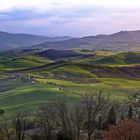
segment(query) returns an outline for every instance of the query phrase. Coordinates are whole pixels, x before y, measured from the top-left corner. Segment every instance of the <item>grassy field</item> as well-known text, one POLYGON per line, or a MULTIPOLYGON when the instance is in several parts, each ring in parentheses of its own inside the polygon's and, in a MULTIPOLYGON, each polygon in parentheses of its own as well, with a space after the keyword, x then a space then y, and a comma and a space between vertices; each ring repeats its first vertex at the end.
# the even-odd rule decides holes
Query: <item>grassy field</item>
MULTIPOLYGON (((128 63, 128 55, 134 58, 137 58, 138 63, 139 53, 127 53, 117 54, 118 57, 114 59, 118 59, 119 56, 119 61, 120 62, 120 58, 123 58, 123 63, 117 63, 111 63, 107 61, 107 63, 103 62, 109 58, 114 58, 116 55, 114 52, 98 51, 96 52, 87 52, 96 55, 88 58, 71 58, 66 61, 58 61, 51 60, 47 58, 39 56, 24 54, 20 55, 13 55, 7 58, 6 59, 7 55, 0 55, 0 108, 5 109, 7 116, 11 116, 16 114, 18 112, 31 112, 37 109, 39 106, 48 102, 52 102, 63 98, 67 100, 70 105, 71 105, 80 98, 83 94, 96 94, 101 90, 103 94, 111 100, 122 102, 126 101, 128 96, 134 92, 140 92, 140 80, 139 69, 133 71, 129 70, 129 66, 139 66, 135 63, 128 63), (28 81, 27 77, 33 77, 34 82, 28 81), (22 79, 20 76, 16 77, 17 74, 22 75, 22 79), (125 70, 123 69, 124 65, 127 69, 125 70)), ((81 52, 79 49, 75 51, 81 52)))
POLYGON ((67 100, 70 104, 74 101, 80 98, 82 95, 87 94, 95 94, 102 90, 103 94, 108 97, 112 100, 116 100, 121 102, 125 101, 127 96, 132 92, 132 93, 135 91, 139 91, 140 89, 139 84, 140 86, 140 81, 127 80, 123 79, 109 78, 99 78, 100 82, 95 84, 79 84, 72 82, 62 80, 48 79, 37 79, 38 82, 33 84, 31 83, 25 83, 21 81, 11 80, 5 81, 1 81, 0 84, 1 90, 3 86, 3 90, 0 95, 0 107, 5 109, 7 115, 9 116, 13 115, 17 112, 25 112, 23 111, 29 112, 33 111, 37 109, 39 105, 44 104, 48 102, 51 102, 59 100, 63 98, 67 100))
POLYGON ((21 111, 21 112, 25 111, 28 112, 34 110, 40 105, 43 103, 46 103, 52 101, 57 100, 64 97, 66 99, 70 101, 73 101, 74 98, 77 98, 71 94, 66 93, 58 90, 60 89, 57 87, 42 83, 30 84, 24 83, 20 81, 13 81, 12 80, 8 82, 3 82, 1 83, 1 87, 8 87, 4 89, 6 91, 2 91, 0 95, 0 107, 5 109, 6 110, 6 114, 11 115, 15 114, 17 112, 21 111), (17 84, 15 83, 17 82, 17 84))

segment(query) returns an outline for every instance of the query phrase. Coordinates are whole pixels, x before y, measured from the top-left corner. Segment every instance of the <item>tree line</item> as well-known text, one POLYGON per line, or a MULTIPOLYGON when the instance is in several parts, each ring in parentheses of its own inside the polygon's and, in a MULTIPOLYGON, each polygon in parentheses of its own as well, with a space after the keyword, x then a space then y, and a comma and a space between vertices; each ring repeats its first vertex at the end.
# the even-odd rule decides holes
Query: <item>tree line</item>
POLYGON ((106 97, 101 92, 97 94, 87 94, 82 96, 80 100, 79 100, 74 103, 68 103, 66 100, 62 99, 58 101, 48 103, 48 104, 40 106, 38 110, 32 114, 32 117, 30 117, 25 113, 18 113, 16 117, 10 120, 6 120, 4 116, 5 113, 3 109, 0 109, 0 140, 140 140, 140 94, 138 93, 131 94, 125 104, 117 103, 110 100, 106 97))

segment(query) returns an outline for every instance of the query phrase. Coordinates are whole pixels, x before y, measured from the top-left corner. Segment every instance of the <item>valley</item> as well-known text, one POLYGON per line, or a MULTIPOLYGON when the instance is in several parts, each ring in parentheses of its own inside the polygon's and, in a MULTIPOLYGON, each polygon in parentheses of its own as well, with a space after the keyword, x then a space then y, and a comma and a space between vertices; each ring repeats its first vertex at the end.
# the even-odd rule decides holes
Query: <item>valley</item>
POLYGON ((80 99, 82 95, 87 94, 95 94, 101 91, 103 92, 103 94, 111 100, 124 103, 129 95, 140 90, 140 52, 125 52, 121 53, 110 51, 98 51, 75 49, 71 50, 67 50, 39 49, 16 50, 4 52, 1 52, 0 59, 0 105, 6 112, 7 116, 12 116, 16 114, 17 110, 23 112, 33 112, 38 109, 39 106, 46 103, 53 102, 57 100, 65 99, 70 106, 75 102, 80 99))
POLYGON ((140 0, 97 0, 12 0, 0 0, 0 140, 140 140, 140 24, 139 20, 140 14, 140 0))

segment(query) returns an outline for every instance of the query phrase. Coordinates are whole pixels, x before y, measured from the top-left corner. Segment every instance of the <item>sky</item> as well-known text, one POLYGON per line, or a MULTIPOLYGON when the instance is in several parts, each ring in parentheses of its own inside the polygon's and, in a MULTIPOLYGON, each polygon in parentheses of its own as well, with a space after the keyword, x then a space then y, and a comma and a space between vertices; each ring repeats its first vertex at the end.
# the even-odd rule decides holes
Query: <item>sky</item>
POLYGON ((140 30, 140 0, 0 0, 0 31, 3 31, 15 33, 27 33, 40 35, 57 36, 84 36, 102 34, 111 34, 123 30, 140 30))

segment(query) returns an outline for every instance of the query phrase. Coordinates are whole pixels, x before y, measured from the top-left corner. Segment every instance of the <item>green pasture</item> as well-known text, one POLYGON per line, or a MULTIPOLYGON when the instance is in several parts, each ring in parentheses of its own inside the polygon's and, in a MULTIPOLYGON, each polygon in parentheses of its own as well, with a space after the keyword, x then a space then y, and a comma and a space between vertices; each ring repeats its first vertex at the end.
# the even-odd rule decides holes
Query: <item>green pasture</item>
MULTIPOLYGON (((112 73, 109 75, 116 77, 112 74, 115 68, 111 71, 111 67, 96 67, 96 65, 109 65, 114 67, 117 66, 128 66, 132 65, 136 57, 135 66, 140 60, 140 53, 124 53, 116 55, 113 52, 101 51, 92 52, 88 52, 88 54, 95 54, 95 59, 94 57, 88 58, 75 58, 67 62, 56 63, 52 63, 53 61, 42 57, 31 55, 26 55, 18 56, 14 57, 14 55, 10 58, 3 55, 0 56, 0 108, 4 108, 8 116, 14 115, 18 112, 31 112, 37 109, 39 105, 45 104, 49 102, 57 101, 63 98, 68 101, 70 105, 72 104, 85 94, 95 94, 101 91, 107 97, 109 97, 109 99, 121 102, 125 102, 127 100, 127 96, 136 92, 140 92, 140 81, 120 78, 121 76, 117 78, 100 78, 96 75, 103 75, 106 71, 112 73), (35 80, 35 83, 30 82, 26 81, 26 82, 18 78, 10 78, 13 76, 18 73, 26 76, 27 75, 33 76, 35 80), (15 71, 20 67, 20 72, 15 71), (133 60, 128 57, 135 58, 133 60), (45 65, 51 63, 53 65, 45 65), (94 70, 92 73, 92 68, 94 70), (30 69, 23 69, 28 68, 30 69)), ((76 50, 79 52, 81 50, 76 50)), ((124 78, 130 78, 129 77, 124 78)))

